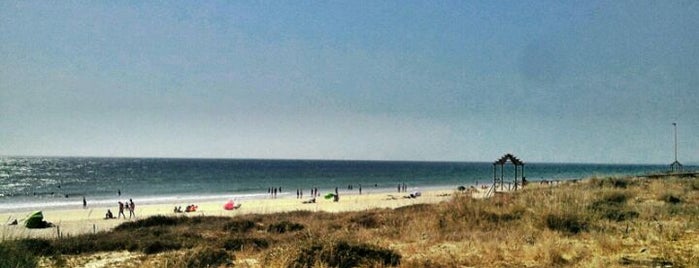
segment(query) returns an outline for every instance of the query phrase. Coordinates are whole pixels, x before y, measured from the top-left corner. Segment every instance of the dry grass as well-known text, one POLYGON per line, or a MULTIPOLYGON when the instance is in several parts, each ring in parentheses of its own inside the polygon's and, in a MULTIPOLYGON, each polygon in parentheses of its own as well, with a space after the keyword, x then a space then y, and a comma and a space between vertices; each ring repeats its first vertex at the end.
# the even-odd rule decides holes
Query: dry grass
POLYGON ((156 217, 125 224, 110 232, 53 240, 27 240, 7 241, 0 245, 0 252, 10 254, 23 264, 34 264, 20 252, 43 256, 39 264, 45 266, 56 266, 79 263, 104 253, 97 252, 131 252, 131 256, 115 266, 136 267, 191 267, 235 264, 240 267, 387 267, 453 267, 466 266, 489 267, 561 267, 655 266, 664 265, 699 267, 699 185, 696 178, 640 179, 636 178, 594 178, 577 183, 569 182, 556 186, 533 186, 515 193, 497 195, 489 199, 475 199, 455 192, 453 200, 433 205, 415 205, 391 210, 379 209, 360 212, 331 213, 302 211, 264 215, 249 215, 232 218, 224 217, 200 217, 188 218, 156 217))

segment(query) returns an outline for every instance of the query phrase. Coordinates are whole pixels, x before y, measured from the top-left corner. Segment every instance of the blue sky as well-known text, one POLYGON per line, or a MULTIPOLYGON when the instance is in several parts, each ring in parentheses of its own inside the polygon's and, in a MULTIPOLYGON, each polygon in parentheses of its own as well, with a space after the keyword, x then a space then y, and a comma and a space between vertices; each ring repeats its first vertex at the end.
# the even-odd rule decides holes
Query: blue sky
POLYGON ((0 3, 0 155, 268 158, 491 161, 510 151, 527 162, 670 163, 673 159, 672 122, 678 122, 680 162, 698 162, 699 139, 699 3, 695 1, 344 1, 222 1, 182 2, 4 1, 0 3))

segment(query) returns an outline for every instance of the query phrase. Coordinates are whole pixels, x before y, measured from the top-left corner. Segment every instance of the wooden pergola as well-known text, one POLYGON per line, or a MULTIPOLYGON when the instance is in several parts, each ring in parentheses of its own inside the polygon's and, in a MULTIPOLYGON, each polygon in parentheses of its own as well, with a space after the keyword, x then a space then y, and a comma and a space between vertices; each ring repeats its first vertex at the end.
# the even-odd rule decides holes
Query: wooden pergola
POLYGON ((513 180, 508 182, 508 186, 511 182, 514 186, 514 190, 517 190, 519 183, 523 186, 526 181, 525 175, 524 162, 523 162, 512 154, 508 153, 503 156, 499 159, 493 162, 493 185, 491 189, 494 192, 499 185, 500 190, 504 190, 505 178, 505 165, 510 161, 514 166, 514 175, 513 180), (498 175, 498 165, 500 170, 498 175))

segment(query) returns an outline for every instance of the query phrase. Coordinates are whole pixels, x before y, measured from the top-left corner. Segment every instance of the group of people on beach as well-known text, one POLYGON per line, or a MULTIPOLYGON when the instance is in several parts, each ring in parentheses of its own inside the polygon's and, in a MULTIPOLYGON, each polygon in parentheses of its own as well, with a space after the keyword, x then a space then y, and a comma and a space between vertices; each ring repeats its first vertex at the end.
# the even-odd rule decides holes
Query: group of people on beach
POLYGON ((174 213, 191 212, 195 212, 198 208, 198 206, 194 204, 189 204, 191 205, 187 205, 184 211, 183 211, 181 206, 177 207, 178 206, 174 207, 173 211, 174 213))
POLYGON ((397 188, 399 193, 402 192, 407 192, 407 185, 404 183, 400 184, 399 183, 397 188))
POLYGON ((281 195, 282 189, 281 187, 269 187, 267 193, 274 198, 278 197, 277 196, 277 193, 280 193, 281 195))
MULTIPOLYGON (((361 196, 362 193, 362 185, 360 184, 358 184, 358 191, 361 196)), ((354 185, 350 184, 349 184, 347 188, 347 190, 354 190, 354 185)))
MULTIPOLYGON (((123 201, 125 202, 118 201, 118 214, 117 219, 122 217, 123 216, 126 220, 126 216, 124 212, 126 208, 129 212, 129 219, 133 218, 131 217, 136 217, 135 210, 135 204, 132 199, 129 199, 129 201, 123 201)), ((105 219, 114 219, 113 213, 112 213, 110 209, 108 209, 106 215, 105 214, 105 219)))
MULTIPOLYGON (((303 189, 299 188, 297 188, 296 191, 296 198, 299 199, 303 199, 303 189)), ((319 196, 318 189, 319 188, 311 188, 310 193, 311 191, 311 197, 314 198, 318 196, 319 196)))

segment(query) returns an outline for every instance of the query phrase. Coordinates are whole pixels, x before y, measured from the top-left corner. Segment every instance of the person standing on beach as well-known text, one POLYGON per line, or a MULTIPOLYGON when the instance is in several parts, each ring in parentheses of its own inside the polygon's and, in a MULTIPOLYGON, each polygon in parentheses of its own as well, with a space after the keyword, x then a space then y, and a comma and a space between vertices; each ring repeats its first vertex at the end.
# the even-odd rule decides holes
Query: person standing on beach
POLYGON ((117 219, 118 218, 119 218, 123 215, 125 219, 124 208, 124 202, 123 204, 120 200, 118 203, 119 207, 119 211, 117 219))
POLYGON ((134 210, 135 210, 135 205, 133 201, 131 200, 133 199, 129 199, 129 203, 128 207, 130 214, 129 218, 130 220, 132 216, 135 217, 136 217, 134 210))
POLYGON ((360 183, 359 185, 359 195, 363 194, 362 193, 362 187, 360 183))
POLYGON ((87 205, 86 199, 84 195, 83 197, 83 208, 86 209, 87 205))

